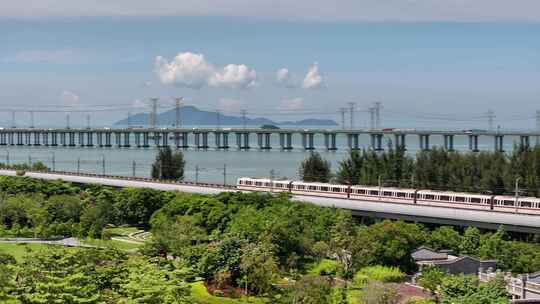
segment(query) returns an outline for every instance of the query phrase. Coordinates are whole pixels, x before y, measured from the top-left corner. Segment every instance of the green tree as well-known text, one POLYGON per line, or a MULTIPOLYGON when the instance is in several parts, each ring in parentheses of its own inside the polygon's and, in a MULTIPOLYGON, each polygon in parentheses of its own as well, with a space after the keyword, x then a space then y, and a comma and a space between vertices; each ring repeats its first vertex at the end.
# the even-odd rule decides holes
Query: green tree
POLYGON ((449 249, 456 253, 459 252, 461 241, 462 243, 462 238, 458 231, 457 231, 451 226, 441 226, 432 231, 428 241, 429 246, 436 250, 449 249))
POLYGON ((279 272, 278 263, 274 255, 273 245, 266 239, 256 244, 249 244, 244 247, 243 252, 243 256, 241 260, 240 267, 242 277, 241 282, 244 286, 246 291, 251 291, 257 294, 263 294, 270 291, 272 286, 272 282, 276 279, 279 272))
POLYGON ((302 180, 306 182, 328 182, 331 177, 331 167, 330 162, 322 158, 322 156, 317 152, 311 152, 309 156, 300 164, 299 174, 302 180))
POLYGON ((474 257, 477 253, 480 245, 481 234, 477 227, 473 227, 471 226, 466 229, 462 238, 461 243, 459 247, 461 255, 462 254, 473 255, 474 257))
POLYGON ((438 303, 439 299, 437 293, 436 293, 439 287, 442 283, 442 281, 446 274, 443 270, 436 266, 429 267, 425 267, 422 271, 420 276, 416 280, 419 285, 426 289, 430 291, 430 292, 435 298, 438 303))
POLYGON ((289 299, 288 303, 322 304, 332 303, 332 284, 331 279, 327 277, 307 275, 303 277, 294 284, 291 291, 292 295, 290 297, 293 299, 289 299))
POLYGON ((157 156, 155 161, 152 166, 151 174, 153 178, 159 179, 172 180, 184 180, 184 172, 185 162, 183 154, 181 151, 176 151, 173 153, 172 149, 168 146, 160 149, 157 156))

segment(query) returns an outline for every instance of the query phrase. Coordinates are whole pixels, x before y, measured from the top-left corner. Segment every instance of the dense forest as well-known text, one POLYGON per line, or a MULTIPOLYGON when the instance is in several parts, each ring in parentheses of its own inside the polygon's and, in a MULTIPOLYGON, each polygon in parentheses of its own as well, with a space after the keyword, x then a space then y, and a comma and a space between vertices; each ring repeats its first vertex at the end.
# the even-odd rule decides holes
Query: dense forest
MULTIPOLYGON (((348 184, 378 185, 379 181, 384 186, 393 186, 458 191, 500 194, 509 193, 514 194, 516 181, 519 180, 520 195, 540 196, 540 146, 531 147, 518 146, 509 154, 498 152, 471 152, 463 153, 436 148, 426 151, 420 151, 413 157, 400 148, 394 148, 390 144, 385 152, 378 152, 370 150, 352 151, 347 159, 341 162, 335 176, 336 182, 348 184)), ((323 171, 321 180, 327 180, 327 174, 323 171)))
MULTIPOLYGON (((523 273, 540 270, 540 247, 537 236, 529 236, 529 243, 511 239, 502 227, 496 232, 484 232, 472 227, 462 230, 447 226, 428 227, 418 224, 387 220, 381 221, 353 218, 350 212, 292 201, 285 195, 225 193, 214 196, 198 195, 138 188, 115 189, 94 185, 80 185, 59 181, 44 181, 21 177, 0 177, 0 236, 25 236, 38 237, 67 236, 107 238, 106 228, 115 225, 133 225, 150 230, 153 236, 137 254, 128 255, 113 250, 85 249, 76 250, 54 249, 44 253, 29 253, 23 264, 4 256, 1 282, 4 295, 18 299, 22 303, 50 303, 42 297, 58 297, 50 294, 53 285, 57 294, 70 299, 80 297, 87 300, 61 300, 57 303, 131 303, 129 299, 140 299, 133 303, 197 303, 186 286, 192 279, 202 278, 215 293, 230 296, 255 295, 274 303, 348 303, 348 290, 353 288, 355 279, 369 267, 394 267, 399 273, 411 273, 416 269, 409 253, 422 244, 438 249, 450 249, 459 254, 466 254, 485 259, 496 257, 502 270, 523 273), (318 292, 325 293, 324 301, 297 301, 302 297, 308 299, 318 292), (313 265, 324 265, 314 272, 313 265), (275 288, 284 283, 290 288, 275 288), (42 268, 48 271, 37 275, 42 268)), ((378 288, 363 281, 361 288, 378 288)))

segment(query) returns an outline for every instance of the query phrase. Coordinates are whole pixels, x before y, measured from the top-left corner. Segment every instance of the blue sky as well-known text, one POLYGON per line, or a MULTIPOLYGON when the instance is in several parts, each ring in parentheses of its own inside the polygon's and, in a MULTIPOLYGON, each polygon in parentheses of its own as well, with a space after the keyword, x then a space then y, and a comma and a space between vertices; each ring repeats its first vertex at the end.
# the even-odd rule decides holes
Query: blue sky
MULTIPOLYGON (((384 104, 384 124, 404 126, 480 127, 486 124, 481 116, 490 108, 496 112, 498 123, 507 128, 534 127, 534 113, 540 106, 540 17, 523 9, 521 15, 514 11, 505 14, 501 6, 497 10, 491 15, 467 13, 465 17, 443 18, 441 13, 429 7, 419 11, 416 18, 381 12, 378 20, 356 19, 350 14, 321 14, 320 19, 296 14, 285 9, 283 15, 259 15, 249 11, 237 16, 219 10, 207 16, 199 12, 171 15, 158 10, 149 14, 129 13, 121 16, 113 11, 92 11, 86 16, 68 5, 65 11, 60 10, 33 15, 16 7, 8 7, 5 15, 0 18, 0 108, 6 109, 13 105, 32 105, 38 107, 63 104, 83 109, 95 105, 130 105, 127 110, 93 113, 95 123, 106 123, 125 116, 125 111, 141 112, 149 97, 158 96, 168 105, 172 96, 183 96, 187 102, 208 109, 219 108, 234 115, 244 108, 249 112, 283 119, 318 116, 340 120, 336 110, 350 101, 357 102, 358 109, 364 111, 376 100, 384 104), (202 54, 203 62, 196 68, 209 67, 204 71, 178 72, 178 67, 202 54), (277 69, 287 68, 290 86, 276 79, 277 69), (190 87, 185 77, 202 81, 199 89, 190 87), (163 56, 162 69, 157 71, 156 56, 163 56), (177 54, 190 54, 184 60, 174 61, 177 54), (447 114, 444 120, 433 120, 441 114, 447 114)), ((46 124, 64 114, 40 114, 38 120, 46 124)), ((367 126, 367 113, 359 112, 358 126, 367 126)), ((82 121, 82 114, 74 114, 74 121, 82 121)), ((0 119, 6 121, 10 116, 4 113, 0 119)), ((27 119, 20 113, 21 126, 27 119)), ((522 1, 533 9, 533 2, 522 1)))

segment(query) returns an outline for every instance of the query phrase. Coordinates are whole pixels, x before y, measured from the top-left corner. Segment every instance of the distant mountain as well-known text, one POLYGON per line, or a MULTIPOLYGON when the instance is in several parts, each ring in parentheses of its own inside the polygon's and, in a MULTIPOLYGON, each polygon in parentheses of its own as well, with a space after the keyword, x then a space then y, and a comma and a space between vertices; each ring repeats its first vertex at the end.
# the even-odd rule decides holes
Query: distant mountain
MULTIPOLYGON (((198 126, 199 125, 208 125, 215 126, 218 122, 218 116, 216 112, 200 110, 193 106, 183 106, 180 111, 181 121, 182 125, 198 126)), ((267 125, 283 125, 314 126, 337 126, 336 122, 332 120, 322 119, 306 119, 298 121, 294 121, 276 122, 266 118, 250 118, 246 117, 246 125, 254 126, 267 125)), ((162 126, 174 125, 176 118, 176 113, 175 109, 157 114, 157 125, 162 126)), ((219 117, 219 125, 234 125, 239 126, 244 123, 243 118, 239 116, 234 116, 221 114, 219 117)), ((134 115, 130 116, 129 121, 130 125, 144 126, 148 125, 149 119, 149 113, 139 113, 134 115)), ((115 126, 124 126, 128 125, 128 119, 127 118, 114 123, 115 126)))

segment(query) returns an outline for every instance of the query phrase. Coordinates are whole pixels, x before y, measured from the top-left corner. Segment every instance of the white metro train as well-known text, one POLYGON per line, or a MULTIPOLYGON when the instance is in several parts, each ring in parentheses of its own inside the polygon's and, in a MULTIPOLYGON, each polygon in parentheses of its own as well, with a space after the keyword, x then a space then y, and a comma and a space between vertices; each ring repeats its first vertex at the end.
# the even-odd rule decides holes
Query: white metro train
POLYGON ((284 180, 276 180, 242 177, 237 180, 237 189, 242 190, 269 192, 287 192, 292 194, 367 201, 375 201, 410 204, 472 209, 513 213, 533 214, 540 215, 540 198, 528 197, 519 197, 516 204, 516 198, 512 196, 475 194, 456 192, 384 187, 353 185, 354 186, 323 183, 319 183, 284 180))

